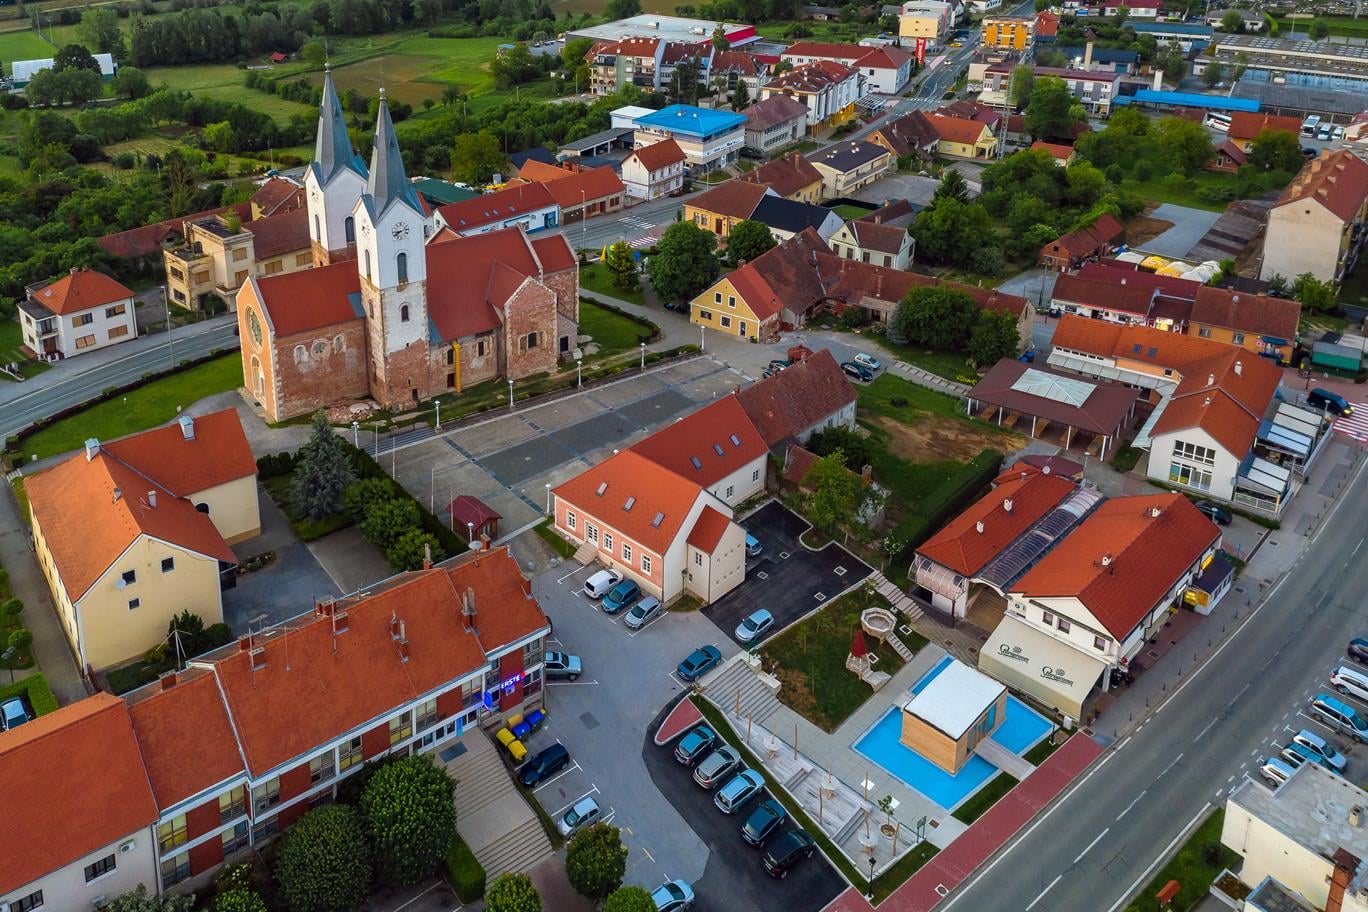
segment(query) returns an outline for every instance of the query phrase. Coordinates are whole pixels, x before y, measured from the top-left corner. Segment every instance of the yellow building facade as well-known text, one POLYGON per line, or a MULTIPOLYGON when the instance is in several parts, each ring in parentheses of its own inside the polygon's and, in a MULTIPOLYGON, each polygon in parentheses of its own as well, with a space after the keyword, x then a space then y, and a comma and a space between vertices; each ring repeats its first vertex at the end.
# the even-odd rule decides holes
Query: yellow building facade
POLYGON ((982 46, 997 49, 1023 51, 1031 47, 1033 39, 1034 19, 1025 17, 988 17, 983 20, 982 46))
POLYGON ((694 299, 690 305, 690 319, 692 323, 726 334, 755 341, 759 339, 762 322, 738 292, 729 277, 725 276, 694 299))

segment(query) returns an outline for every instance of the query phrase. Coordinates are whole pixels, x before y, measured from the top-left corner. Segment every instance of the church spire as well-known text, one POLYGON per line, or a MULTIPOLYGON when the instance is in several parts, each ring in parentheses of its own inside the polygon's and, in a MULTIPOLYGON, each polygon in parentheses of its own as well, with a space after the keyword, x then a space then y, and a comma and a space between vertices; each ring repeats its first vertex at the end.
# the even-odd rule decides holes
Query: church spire
POLYGON ((325 183, 340 169, 348 167, 361 171, 347 131, 343 110, 330 71, 330 65, 325 65, 325 70, 314 159, 325 183))
POLYGON ((367 192, 373 201, 374 211, 377 215, 383 212, 392 201, 403 199, 418 209, 413 191, 407 179, 383 86, 380 90, 380 99, 375 137, 367 183, 367 192))

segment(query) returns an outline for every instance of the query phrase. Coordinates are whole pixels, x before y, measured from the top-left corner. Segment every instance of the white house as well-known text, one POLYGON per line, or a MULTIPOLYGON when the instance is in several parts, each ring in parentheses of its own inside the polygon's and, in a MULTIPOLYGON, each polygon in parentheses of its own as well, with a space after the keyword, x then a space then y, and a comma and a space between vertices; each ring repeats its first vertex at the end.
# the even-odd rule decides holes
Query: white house
POLYGON ((25 346, 43 360, 54 360, 99 349, 137 338, 137 330, 134 301, 135 293, 111 277, 93 270, 73 270, 55 282, 30 286, 28 297, 18 305, 18 314, 25 346))
POLYGON ((737 158, 744 141, 745 117, 739 114, 677 104, 648 114, 635 117, 634 147, 638 149, 673 139, 686 156, 686 166, 689 171, 702 173, 726 166, 737 158))
POLYGON ((913 245, 912 237, 906 227, 884 224, 876 216, 847 221, 828 241, 833 253, 844 258, 905 271, 911 264, 913 245))
POLYGON ((782 60, 790 60, 795 67, 823 60, 833 61, 856 69, 864 78, 868 90, 886 94, 895 94, 901 91, 910 79, 913 55, 896 46, 888 45, 871 46, 814 42, 800 42, 791 46, 780 55, 782 60))
POLYGON ((436 229, 446 228, 461 236, 481 234, 519 226, 530 233, 560 225, 562 213, 560 206, 545 184, 514 182, 499 191, 439 207, 434 215, 436 229))
POLYGON ((621 175, 627 198, 638 201, 652 200, 682 191, 686 156, 676 141, 671 139, 635 149, 621 163, 621 175))
POLYGON ((770 80, 761 89, 762 100, 779 95, 788 95, 808 107, 807 123, 809 130, 818 130, 839 125, 854 116, 856 103, 864 94, 864 80, 858 70, 844 64, 826 60, 801 65, 770 80))

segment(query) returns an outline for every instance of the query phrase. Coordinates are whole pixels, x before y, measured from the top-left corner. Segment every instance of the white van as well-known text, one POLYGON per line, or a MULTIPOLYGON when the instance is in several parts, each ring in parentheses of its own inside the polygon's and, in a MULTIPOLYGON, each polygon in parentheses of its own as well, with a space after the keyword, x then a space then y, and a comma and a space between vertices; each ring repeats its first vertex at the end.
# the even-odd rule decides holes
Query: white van
POLYGON ((1281 759, 1267 759, 1259 769, 1260 775, 1271 785, 1276 788, 1284 783, 1292 776, 1294 769, 1281 759))
POLYGON ((1368 700, 1368 676, 1362 672, 1347 666, 1341 666, 1330 676, 1330 683, 1342 694, 1352 695, 1362 700, 1368 700))
POLYGON ((592 599, 601 599, 623 578, 621 573, 615 570, 602 570, 588 577, 585 583, 583 592, 592 599))

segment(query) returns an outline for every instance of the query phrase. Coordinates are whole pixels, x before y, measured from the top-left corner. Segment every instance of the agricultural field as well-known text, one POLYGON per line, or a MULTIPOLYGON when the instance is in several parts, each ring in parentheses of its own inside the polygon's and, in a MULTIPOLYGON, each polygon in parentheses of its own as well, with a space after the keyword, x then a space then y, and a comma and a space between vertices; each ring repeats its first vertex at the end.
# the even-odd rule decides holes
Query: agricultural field
POLYGON ((154 85, 164 84, 171 89, 188 91, 199 97, 239 103, 268 114, 280 121, 288 120, 293 114, 314 114, 313 106, 284 99, 274 95, 248 88, 244 83, 246 71, 230 63, 148 68, 145 73, 154 85))
POLYGON ((20 31, 0 34, 0 63, 3 63, 5 72, 10 73, 10 65, 13 61, 52 57, 56 50, 47 42, 31 31, 20 31))

